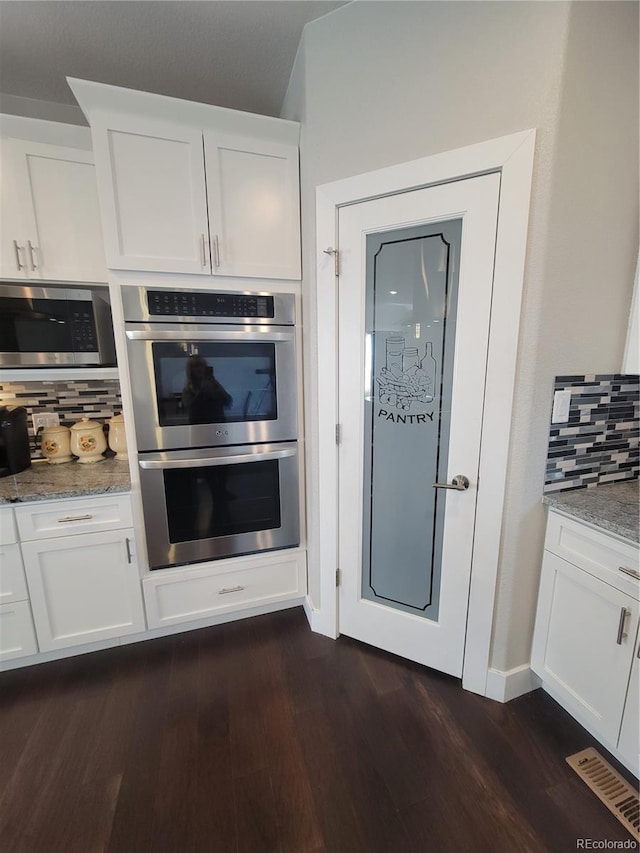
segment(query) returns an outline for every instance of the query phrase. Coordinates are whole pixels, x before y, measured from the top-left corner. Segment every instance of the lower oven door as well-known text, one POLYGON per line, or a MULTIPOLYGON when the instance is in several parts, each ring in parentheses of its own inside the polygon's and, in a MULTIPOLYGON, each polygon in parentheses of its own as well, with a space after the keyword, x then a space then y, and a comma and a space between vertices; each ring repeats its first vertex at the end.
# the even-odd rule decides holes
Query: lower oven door
POLYGON ((297 442, 268 444, 138 454, 149 566, 154 569, 299 545, 299 500, 297 442))

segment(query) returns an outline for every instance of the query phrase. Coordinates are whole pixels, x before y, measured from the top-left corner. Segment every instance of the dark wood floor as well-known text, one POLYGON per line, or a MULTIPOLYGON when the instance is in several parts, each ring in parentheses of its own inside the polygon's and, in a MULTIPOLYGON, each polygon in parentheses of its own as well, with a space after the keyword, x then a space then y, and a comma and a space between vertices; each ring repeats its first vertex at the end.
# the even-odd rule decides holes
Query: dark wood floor
POLYGON ((462 691, 459 682, 342 637, 336 642, 311 633, 301 608, 11 672, 0 675, 0 851, 26 853, 186 853, 190 851, 221 853, 406 853, 572 851, 578 837, 625 840, 630 836, 567 767, 564 757, 594 741, 540 690, 504 706, 462 691))

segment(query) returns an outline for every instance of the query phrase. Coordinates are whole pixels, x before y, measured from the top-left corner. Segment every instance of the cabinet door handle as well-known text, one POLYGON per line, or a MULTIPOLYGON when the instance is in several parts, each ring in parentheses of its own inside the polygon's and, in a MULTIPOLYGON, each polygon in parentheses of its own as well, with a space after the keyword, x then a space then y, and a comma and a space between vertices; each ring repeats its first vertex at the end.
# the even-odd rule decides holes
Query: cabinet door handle
POLYGON ((623 639, 627 637, 627 633, 624 633, 624 629, 626 618, 629 612, 625 607, 621 607, 616 643, 621 646, 623 639))
POLYGON ((31 269, 35 272, 38 268, 34 260, 36 251, 30 240, 27 240, 27 245, 29 250, 31 269))
POLYGON ((245 586, 239 585, 234 587, 228 588, 223 588, 218 591, 218 594, 222 595, 241 591, 245 589, 245 586))
POLYGON ((201 264, 205 268, 207 265, 205 235, 205 234, 201 232, 200 237, 201 264))
POLYGON ((13 242, 16 260, 17 267, 18 271, 24 270, 25 266, 21 261, 20 256, 20 252, 24 251, 24 247, 18 245, 17 241, 14 238, 13 242))
POLYGON ((71 516, 60 518, 56 521, 59 523, 66 523, 87 520, 93 519, 93 514, 85 514, 83 515, 71 516))
POLYGON ((130 565, 132 562, 132 556, 130 539, 126 536, 125 540, 127 559, 127 561, 130 565))
POLYGON ((640 580, 640 572, 635 569, 629 567, 623 566, 619 566, 618 569, 621 572, 626 574, 635 579, 640 580))
POLYGON ((214 244, 214 264, 216 268, 220 268, 220 253, 219 238, 217 234, 214 237, 213 246, 214 244))

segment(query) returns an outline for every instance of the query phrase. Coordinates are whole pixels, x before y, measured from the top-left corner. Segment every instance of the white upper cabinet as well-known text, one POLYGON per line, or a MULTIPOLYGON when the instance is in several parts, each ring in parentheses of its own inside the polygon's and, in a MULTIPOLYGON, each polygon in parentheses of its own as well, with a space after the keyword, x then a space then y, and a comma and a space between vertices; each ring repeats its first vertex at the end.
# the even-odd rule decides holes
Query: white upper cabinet
POLYGON ((208 203, 213 273, 219 275, 290 279, 300 278, 299 191, 298 149, 294 146, 208 132, 204 134, 208 203))
POLYGON ((2 139, 1 183, 2 233, 0 248, 0 274, 6 278, 23 278, 46 281, 106 281, 106 270, 93 155, 90 151, 18 139, 2 139))
POLYGON ((167 272, 210 273, 210 264, 202 132, 183 126, 129 118, 124 122, 101 115, 92 125, 99 186, 105 221, 104 233, 107 264, 110 268, 167 272))
POLYGON ((299 126, 293 122, 78 80, 68 80, 89 121, 93 137, 108 268, 269 279, 297 279, 301 278, 298 149, 299 126))

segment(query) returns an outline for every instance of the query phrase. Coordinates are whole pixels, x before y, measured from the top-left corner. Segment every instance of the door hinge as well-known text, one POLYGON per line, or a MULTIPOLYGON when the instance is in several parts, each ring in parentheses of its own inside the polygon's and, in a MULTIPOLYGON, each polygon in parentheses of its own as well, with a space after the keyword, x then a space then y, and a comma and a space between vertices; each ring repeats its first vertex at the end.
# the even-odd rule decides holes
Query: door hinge
POLYGON ((336 568, 336 587, 339 587, 341 583, 341 570, 338 568, 336 568))
POLYGON ((324 253, 333 256, 334 262, 334 274, 337 278, 340 274, 339 267, 339 249, 328 247, 322 251, 324 253))
POLYGON ((341 443, 342 433, 342 429, 341 424, 336 424, 335 427, 335 439, 336 445, 340 445, 341 443))

